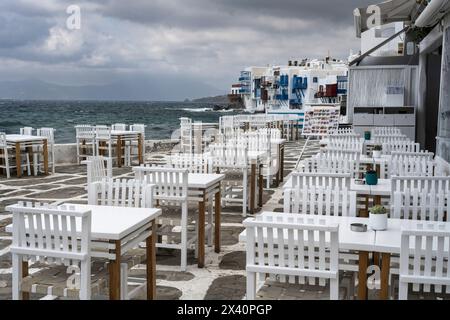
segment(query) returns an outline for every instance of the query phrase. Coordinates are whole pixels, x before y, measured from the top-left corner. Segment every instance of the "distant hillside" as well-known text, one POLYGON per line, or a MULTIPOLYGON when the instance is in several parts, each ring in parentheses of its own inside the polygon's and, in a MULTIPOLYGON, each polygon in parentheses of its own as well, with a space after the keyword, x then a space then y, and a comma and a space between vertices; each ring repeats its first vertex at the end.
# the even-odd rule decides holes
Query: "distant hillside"
POLYGON ((219 94, 221 91, 197 81, 180 79, 164 78, 157 79, 150 77, 135 77, 132 79, 123 79, 109 84, 101 85, 68 86, 45 82, 40 80, 34 79, 19 81, 0 81, 0 99, 43 100, 125 100, 129 101, 133 100, 150 101, 181 101, 186 97, 191 98, 211 94, 209 95, 219 94), (184 85, 188 82, 189 86, 184 85))
POLYGON ((198 103, 212 104, 221 105, 227 105, 229 104, 229 100, 227 95, 219 95, 221 96, 208 97, 200 98, 191 100, 191 102, 198 103))

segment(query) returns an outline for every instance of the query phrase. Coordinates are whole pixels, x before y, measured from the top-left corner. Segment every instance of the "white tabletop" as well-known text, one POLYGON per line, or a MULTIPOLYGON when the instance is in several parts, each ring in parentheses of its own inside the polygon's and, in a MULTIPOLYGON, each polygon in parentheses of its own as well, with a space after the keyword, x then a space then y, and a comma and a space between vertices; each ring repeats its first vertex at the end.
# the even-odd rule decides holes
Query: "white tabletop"
POLYGON ((351 191, 355 191, 359 194, 361 195, 382 196, 390 196, 391 194, 391 179, 378 179, 378 184, 374 186, 370 186, 366 184, 362 185, 359 185, 355 183, 355 179, 351 179, 350 189, 351 191))
POLYGON ((264 159, 268 156, 268 152, 262 151, 248 151, 247 156, 248 154, 248 159, 251 161, 260 161, 264 159))
POLYGON ((216 184, 225 179, 225 175, 223 174, 191 174, 191 172, 188 176, 188 187, 194 189, 206 189, 216 184))
POLYGON ((6 139, 7 143, 16 143, 34 141, 38 141, 47 140, 47 138, 42 136, 23 135, 17 134, 13 134, 9 135, 6 135, 6 139))
POLYGON ((363 164, 375 164, 379 165, 384 164, 390 161, 391 156, 389 155, 382 155, 381 158, 375 158, 365 155, 361 155, 360 159, 360 163, 363 164))
MULTIPOLYGON (((368 225, 368 218, 345 217, 321 216, 327 223, 339 225, 339 245, 341 250, 353 250, 372 251, 374 247, 376 233, 372 230, 367 230, 369 231, 361 233, 359 232, 355 232, 351 230, 351 224, 356 223, 360 223, 368 225)), ((312 216, 306 215, 291 214, 283 213, 263 212, 262 216, 271 216, 275 217, 281 214, 287 216, 291 215, 295 217, 300 217, 307 218, 312 216)), ((240 234, 239 238, 241 242, 246 242, 246 232, 245 230, 240 234)), ((276 235, 273 242, 276 243, 276 235)), ((284 237, 287 239, 287 232, 284 237)))
POLYGON ((285 143, 288 141, 285 139, 271 139, 271 143, 273 144, 280 145, 285 143))
POLYGON ((133 135, 137 135, 141 133, 142 132, 134 131, 130 131, 116 130, 112 130, 111 133, 111 135, 116 136, 120 136, 133 135))
MULTIPOLYGON (((147 224, 162 214, 161 209, 150 208, 138 208, 120 207, 100 206, 82 205, 74 204, 75 208, 81 211, 91 210, 91 238, 97 240, 120 240, 136 230, 147 224)), ((8 232, 12 232, 12 225, 8 225, 5 230, 8 232)), ((81 229, 81 224, 76 227, 81 229)), ((72 206, 72 204, 64 204, 68 206, 72 206)))

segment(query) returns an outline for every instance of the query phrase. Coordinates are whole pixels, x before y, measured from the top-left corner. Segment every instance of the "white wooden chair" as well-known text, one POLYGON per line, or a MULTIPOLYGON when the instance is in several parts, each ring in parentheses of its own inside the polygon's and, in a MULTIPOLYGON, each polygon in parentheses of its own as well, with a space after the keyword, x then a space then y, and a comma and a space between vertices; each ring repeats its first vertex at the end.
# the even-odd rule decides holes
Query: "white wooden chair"
POLYGON ((444 221, 448 217, 450 202, 450 194, 442 189, 436 193, 425 189, 420 190, 416 189, 407 189, 402 192, 394 192, 393 205, 391 211, 391 218, 400 219, 425 220, 428 221, 444 221))
POLYGON ((421 153, 421 151, 420 144, 412 141, 407 141, 402 140, 398 141, 394 141, 390 143, 383 143, 382 146, 382 153, 387 155, 399 152, 402 153, 421 153))
POLYGON ((297 170, 302 173, 321 173, 346 174, 350 174, 352 178, 359 178, 359 164, 357 161, 353 160, 336 159, 325 157, 319 157, 315 158, 311 158, 300 162, 299 166, 297 170))
POLYGON ((177 154, 167 157, 168 166, 172 168, 179 169, 187 169, 191 173, 205 174, 212 173, 212 165, 210 157, 203 154, 177 154))
POLYGON ((243 216, 246 216, 249 205, 250 187, 249 171, 250 167, 247 155, 247 148, 236 145, 215 144, 210 146, 211 162, 212 172, 224 173, 227 177, 221 185, 222 187, 221 193, 222 197, 222 203, 237 203, 242 204, 242 212, 243 216))
MULTIPOLYGON (((72 207, 60 206, 60 207, 29 203, 25 205, 23 204, 7 207, 13 215, 13 242, 10 249, 12 255, 13 273, 12 290, 13 300, 20 300, 24 284, 30 277, 22 279, 22 262, 30 260, 54 265, 79 266, 80 270, 80 278, 79 299, 84 300, 89 300, 91 296, 91 260, 90 256, 91 228, 91 211, 77 211, 72 207)), ((53 293, 50 286, 48 294, 53 296, 53 293)))
MULTIPOLYGON (((48 162, 51 167, 52 172, 54 175, 55 171, 55 139, 54 135, 55 129, 51 128, 39 128, 41 129, 37 129, 37 136, 47 137, 47 145, 49 161, 48 162)), ((40 163, 39 167, 43 166, 43 163, 40 162, 40 155, 42 155, 41 148, 39 148, 38 151, 36 159, 37 162, 40 163)), ((37 168, 37 166, 34 167, 37 168)))
POLYGON ((385 144, 396 145, 405 143, 410 141, 406 136, 402 135, 398 136, 388 135, 376 135, 372 137, 372 140, 377 144, 381 144, 381 145, 385 144))
POLYGON ((402 135, 401 129, 400 129, 396 127, 377 127, 373 129, 372 130, 372 135, 386 135, 386 136, 390 135, 394 136, 398 136, 402 135))
MULTIPOLYGON (((188 240, 188 236, 187 232, 188 226, 188 170, 145 166, 133 168, 136 180, 139 181, 155 185, 153 199, 158 202, 159 205, 172 205, 181 206, 181 218, 180 222, 181 232, 181 244, 162 243, 158 243, 156 247, 181 250, 181 270, 186 272, 187 264, 187 251, 189 246, 196 241, 196 236, 188 240)), ((167 224, 170 229, 168 233, 171 233, 174 226, 167 224)))
POLYGON ((442 226, 438 226, 423 222, 419 222, 407 229, 402 230, 401 241, 400 267, 399 288, 399 300, 407 300, 408 296, 409 285, 412 284, 412 291, 419 292, 422 286, 424 292, 429 293, 433 284, 434 292, 439 294, 443 292, 443 288, 445 285, 445 293, 450 295, 450 261, 449 252, 450 232, 442 226))
POLYGON ((6 171, 6 175, 9 180, 10 176, 10 171, 13 167, 13 156, 10 152, 11 148, 8 148, 5 133, 0 132, 0 169, 4 169, 6 171))
MULTIPOLYGON (((133 162, 133 160, 135 160, 139 161, 138 158, 139 154, 138 149, 138 142, 134 140, 128 143, 128 147, 126 151, 127 153, 127 159, 129 159, 129 165, 131 166, 133 162)), ((143 150, 144 155, 145 153, 145 145, 146 137, 145 135, 146 125, 142 124, 134 124, 130 126, 130 131, 138 132, 141 133, 141 143, 143 150)))
POLYGON ((112 162, 111 158, 109 158, 98 156, 93 157, 88 157, 87 160, 82 162, 82 164, 87 166, 87 189, 93 183, 102 181, 106 178, 112 178, 113 176, 112 166, 112 162))
POLYGON ((96 156, 95 139, 95 127, 88 125, 78 125, 75 127, 76 131, 77 153, 77 162, 79 165, 81 161, 86 160, 88 156, 96 156))
POLYGON ((391 179, 391 199, 394 199, 394 192, 404 192, 407 190, 413 190, 426 191, 430 193, 434 193, 438 194, 442 192, 446 193, 450 192, 450 176, 432 177, 401 177, 393 176, 391 179))
POLYGON ((92 183, 89 187, 89 205, 113 206, 120 207, 149 208, 153 208, 153 197, 154 185, 148 184, 144 182, 132 179, 117 179, 105 178, 101 181, 92 183))
POLYGON ((293 213, 330 216, 347 216, 356 217, 356 192, 350 191, 346 188, 312 186, 305 185, 303 188, 287 189, 284 190, 284 213, 293 213))
POLYGON ((95 147, 96 151, 95 153, 96 155, 100 155, 106 157, 113 158, 113 145, 114 143, 112 139, 111 132, 111 128, 110 128, 106 126, 96 126, 95 129, 95 147))
POLYGON ((127 129, 127 125, 122 123, 115 123, 117 124, 112 124, 111 127, 112 130, 121 131, 126 131, 127 129))
POLYGON ((180 135, 180 144, 181 152, 186 153, 192 153, 193 151, 193 136, 192 123, 192 119, 188 118, 180 118, 180 126, 181 130, 180 135))
POLYGON ((310 173, 294 172, 291 174, 292 180, 292 184, 291 188, 296 189, 302 189, 305 187, 323 187, 341 189, 347 189, 350 187, 351 175, 350 173, 339 174, 329 173, 310 173))
POLYGON ((20 135, 27 135, 32 136, 35 129, 31 127, 22 127, 24 128, 20 128, 20 135))
POLYGON ((280 276, 280 281, 295 284, 297 277, 300 284, 305 284, 306 280, 311 285, 315 285, 317 278, 319 286, 326 286, 326 280, 330 282, 330 299, 339 300, 339 226, 335 224, 328 224, 316 218, 306 219, 289 215, 279 215, 276 220, 262 216, 244 221, 246 229, 246 244, 247 300, 254 300, 260 285, 260 280, 265 281, 265 275, 280 276))
POLYGON ((334 159, 354 160, 359 162, 361 157, 361 153, 359 150, 331 149, 325 149, 327 150, 321 152, 318 156, 318 157, 322 156, 334 159))
POLYGON ((423 158, 406 158, 402 156, 400 157, 392 157, 388 164, 388 178, 393 176, 424 177, 433 177, 438 171, 437 164, 432 161, 428 161, 423 158))

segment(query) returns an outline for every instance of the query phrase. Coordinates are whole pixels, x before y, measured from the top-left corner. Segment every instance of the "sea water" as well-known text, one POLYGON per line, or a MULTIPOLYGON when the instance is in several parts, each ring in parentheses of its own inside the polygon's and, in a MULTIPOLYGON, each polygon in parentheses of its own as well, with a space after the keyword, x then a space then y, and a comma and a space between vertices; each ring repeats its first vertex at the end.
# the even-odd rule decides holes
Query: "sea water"
POLYGON ((151 140, 169 139, 174 131, 180 128, 180 117, 187 117, 195 121, 201 121, 206 123, 217 122, 221 116, 237 114, 233 111, 225 112, 213 111, 213 106, 205 103, 181 102, 151 102, 95 101, 22 101, 0 100, 0 131, 9 134, 18 134, 21 127, 31 127, 35 128, 48 127, 56 129, 55 135, 56 143, 75 143, 75 125, 110 125, 115 123, 136 124, 146 124, 146 139, 151 140))

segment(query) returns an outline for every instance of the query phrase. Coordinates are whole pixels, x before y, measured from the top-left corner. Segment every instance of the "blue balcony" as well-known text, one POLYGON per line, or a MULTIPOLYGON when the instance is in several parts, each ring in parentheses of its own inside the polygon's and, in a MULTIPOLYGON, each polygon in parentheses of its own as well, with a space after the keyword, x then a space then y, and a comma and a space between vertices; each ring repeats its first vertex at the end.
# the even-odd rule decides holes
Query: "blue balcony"
POLYGON ((308 80, 305 76, 305 78, 294 75, 293 80, 293 91, 296 90, 306 90, 308 87, 308 80))
POLYGON ((280 87, 288 87, 289 85, 289 76, 287 75, 281 75, 280 78, 279 83, 280 87))

